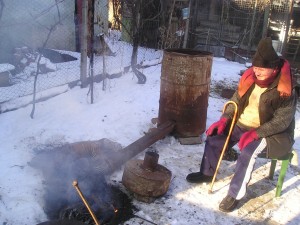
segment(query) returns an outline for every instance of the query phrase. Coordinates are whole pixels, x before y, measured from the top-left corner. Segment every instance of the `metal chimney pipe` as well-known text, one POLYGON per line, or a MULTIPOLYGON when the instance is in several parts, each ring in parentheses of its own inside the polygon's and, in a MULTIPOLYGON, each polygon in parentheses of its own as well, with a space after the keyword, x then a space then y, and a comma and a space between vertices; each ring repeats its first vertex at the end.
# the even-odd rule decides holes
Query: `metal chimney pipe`
POLYGON ((106 171, 109 173, 113 172, 113 171, 138 154, 146 149, 159 140, 164 138, 164 137, 172 132, 175 126, 175 122, 171 121, 166 121, 166 122, 151 130, 151 132, 147 133, 142 137, 121 150, 118 153, 110 163, 109 168, 110 171, 106 171))

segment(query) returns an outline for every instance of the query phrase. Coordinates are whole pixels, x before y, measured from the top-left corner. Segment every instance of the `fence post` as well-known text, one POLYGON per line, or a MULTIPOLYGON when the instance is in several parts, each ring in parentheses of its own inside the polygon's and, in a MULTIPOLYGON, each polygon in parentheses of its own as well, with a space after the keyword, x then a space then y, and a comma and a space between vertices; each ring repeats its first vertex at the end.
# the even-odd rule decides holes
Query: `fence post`
POLYGON ((255 3, 253 11, 253 13, 251 25, 249 37, 248 42, 247 54, 250 55, 252 46, 252 42, 254 34, 253 35, 254 29, 254 25, 256 17, 256 12, 257 8, 258 0, 256 0, 255 3))
POLYGON ((190 14, 191 6, 191 2, 192 0, 189 1, 188 12, 188 16, 186 20, 185 29, 184 37, 183 48, 186 48, 188 38, 189 28, 190 14))
POLYGON ((82 24, 81 40, 81 54, 80 73, 81 87, 83 87, 86 85, 87 75, 87 43, 88 39, 87 30, 87 22, 88 0, 83 0, 82 9, 82 24))
POLYGON ((287 5, 288 4, 290 4, 289 7, 289 13, 285 14, 285 28, 284 37, 282 41, 282 44, 281 51, 280 51, 285 58, 286 55, 288 39, 289 30, 290 26, 291 16, 293 12, 293 8, 294 2, 293 0, 292 1, 288 1, 287 5))
POLYGON ((269 24, 270 10, 270 3, 271 5, 270 1, 265 7, 264 12, 264 22, 263 27, 262 38, 268 37, 267 36, 267 32, 269 24))

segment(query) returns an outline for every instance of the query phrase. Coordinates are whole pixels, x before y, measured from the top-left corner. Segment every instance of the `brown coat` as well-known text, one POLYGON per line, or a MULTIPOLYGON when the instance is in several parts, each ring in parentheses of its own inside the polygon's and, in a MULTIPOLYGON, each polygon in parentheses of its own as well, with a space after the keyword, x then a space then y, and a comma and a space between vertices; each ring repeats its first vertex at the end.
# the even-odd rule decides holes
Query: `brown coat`
MULTIPOLYGON (((261 94, 259 105, 259 113, 260 121, 261 125, 256 129, 257 135, 261 138, 266 138, 267 144, 267 158, 285 158, 290 151, 294 142, 295 114, 297 101, 297 97, 294 90, 292 91, 291 96, 285 97, 281 97, 277 89, 278 84, 281 74, 279 74, 277 78, 270 86, 266 91, 261 94)), ((247 105, 249 97, 254 87, 254 83, 246 92, 243 96, 239 96, 238 91, 235 92, 231 100, 237 103, 238 107, 238 117, 240 116, 247 105)), ((234 110, 233 107, 227 107, 227 108, 223 115, 228 118, 232 118, 234 110)))

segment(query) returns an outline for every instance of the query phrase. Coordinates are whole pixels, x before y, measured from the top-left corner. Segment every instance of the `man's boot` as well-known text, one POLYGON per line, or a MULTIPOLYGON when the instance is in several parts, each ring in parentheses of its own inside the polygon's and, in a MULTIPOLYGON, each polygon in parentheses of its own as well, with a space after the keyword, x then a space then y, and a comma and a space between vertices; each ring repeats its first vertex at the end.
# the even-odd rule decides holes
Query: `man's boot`
POLYGON ((195 183, 200 183, 211 182, 213 178, 213 176, 209 176, 205 175, 200 172, 194 172, 196 173, 191 173, 187 175, 186 179, 188 182, 195 183))
POLYGON ((237 207, 239 200, 237 200, 229 195, 227 195, 221 202, 219 206, 219 209, 224 212, 231 212, 237 207))

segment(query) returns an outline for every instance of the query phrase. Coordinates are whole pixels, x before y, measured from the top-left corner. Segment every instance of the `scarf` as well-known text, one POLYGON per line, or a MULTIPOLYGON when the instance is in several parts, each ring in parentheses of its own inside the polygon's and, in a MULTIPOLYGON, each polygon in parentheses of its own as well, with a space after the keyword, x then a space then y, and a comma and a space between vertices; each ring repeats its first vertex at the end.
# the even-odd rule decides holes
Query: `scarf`
MULTIPOLYGON (((277 89, 280 94, 281 97, 287 97, 291 96, 292 90, 292 81, 290 69, 290 65, 288 61, 284 59, 284 63, 280 70, 280 76, 278 84, 277 89)), ((245 71, 240 80, 238 87, 238 93, 241 98, 247 91, 253 83, 257 82, 253 70, 253 66, 245 71)), ((269 86, 274 80, 269 84, 269 82, 267 79, 266 84, 267 82, 269 86)), ((265 81, 261 82, 264 83, 264 82, 265 81)))
POLYGON ((259 87, 264 88, 269 87, 269 85, 273 83, 277 76, 279 71, 279 69, 275 69, 269 77, 263 80, 258 80, 254 73, 253 72, 253 77, 254 81, 259 87))

